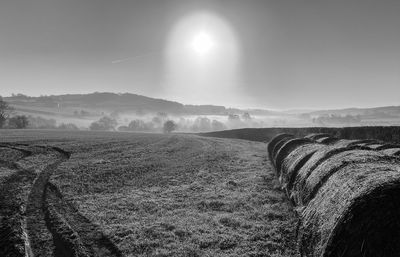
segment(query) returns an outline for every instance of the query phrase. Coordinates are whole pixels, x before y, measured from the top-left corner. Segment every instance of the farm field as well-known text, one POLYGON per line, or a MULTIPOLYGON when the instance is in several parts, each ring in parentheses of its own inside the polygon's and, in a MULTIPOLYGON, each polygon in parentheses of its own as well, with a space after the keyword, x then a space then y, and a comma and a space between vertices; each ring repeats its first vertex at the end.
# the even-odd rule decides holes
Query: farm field
POLYGON ((34 130, 30 131, 2 130, 0 134, 0 204, 6 207, 1 210, 0 237, 0 256, 12 256, 241 256, 297 256, 295 249, 295 232, 297 220, 292 207, 281 190, 274 171, 268 159, 266 143, 234 139, 214 138, 183 134, 170 135, 96 132, 73 132, 34 130))

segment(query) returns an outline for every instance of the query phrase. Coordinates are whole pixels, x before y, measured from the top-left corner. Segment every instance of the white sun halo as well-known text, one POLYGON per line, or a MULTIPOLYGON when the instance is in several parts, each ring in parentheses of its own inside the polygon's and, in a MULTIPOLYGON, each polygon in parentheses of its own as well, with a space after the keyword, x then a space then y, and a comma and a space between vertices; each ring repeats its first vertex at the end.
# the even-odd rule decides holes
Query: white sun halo
POLYGON ((191 45, 193 49, 196 53, 200 55, 204 55, 210 52, 212 49, 214 45, 214 43, 211 37, 208 33, 204 32, 197 33, 194 37, 191 45))
POLYGON ((240 47, 240 43, 233 28, 229 22, 215 13, 200 11, 201 12, 190 13, 183 17, 172 27, 168 38, 166 42, 165 53, 165 73, 163 82, 166 96, 177 101, 188 102, 195 104, 199 104, 219 102, 225 97, 234 103, 243 98, 239 92, 238 82, 241 81, 240 58, 241 54, 240 47))

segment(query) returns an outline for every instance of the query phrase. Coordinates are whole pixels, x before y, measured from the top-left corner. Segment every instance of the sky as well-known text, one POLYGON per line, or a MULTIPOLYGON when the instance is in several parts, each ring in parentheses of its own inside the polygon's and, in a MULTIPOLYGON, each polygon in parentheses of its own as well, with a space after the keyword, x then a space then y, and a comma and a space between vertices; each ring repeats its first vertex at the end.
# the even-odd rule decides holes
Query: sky
POLYGON ((0 95, 7 96, 13 93, 21 93, 34 96, 43 95, 101 92, 132 93, 178 101, 187 104, 211 104, 235 107, 278 109, 324 109, 354 107, 369 107, 389 105, 400 105, 400 14, 400 0, 197 0, 112 0, 0 0, 0 95))

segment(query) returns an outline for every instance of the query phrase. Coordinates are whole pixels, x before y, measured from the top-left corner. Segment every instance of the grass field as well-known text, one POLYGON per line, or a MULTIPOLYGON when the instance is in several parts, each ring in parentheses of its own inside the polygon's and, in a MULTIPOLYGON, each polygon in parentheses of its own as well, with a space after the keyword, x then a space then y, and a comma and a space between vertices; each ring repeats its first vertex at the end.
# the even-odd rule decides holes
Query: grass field
POLYGON ((268 159, 266 144, 236 139, 209 138, 192 135, 173 135, 90 132, 34 131, 2 130, 0 134, 1 151, 0 180, 2 191, 6 196, 0 199, 8 209, 0 213, 2 220, 0 233, 11 233, 16 236, 7 241, 0 242, 2 246, 23 245, 31 250, 35 256, 273 256, 297 256, 295 249, 295 232, 297 218, 280 188, 268 159), (24 238, 24 231, 29 237, 24 238))

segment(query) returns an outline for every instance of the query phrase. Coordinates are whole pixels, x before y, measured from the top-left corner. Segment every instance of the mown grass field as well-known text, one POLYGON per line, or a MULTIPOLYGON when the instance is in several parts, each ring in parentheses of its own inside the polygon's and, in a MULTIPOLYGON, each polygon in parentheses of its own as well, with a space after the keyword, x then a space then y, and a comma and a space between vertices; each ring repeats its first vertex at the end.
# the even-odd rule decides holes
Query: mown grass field
MULTIPOLYGON (((45 169, 47 176, 43 176, 44 205, 47 209, 44 217, 58 217, 63 225, 78 236, 73 237, 74 247, 91 256, 280 256, 297 256, 295 249, 295 233, 297 218, 282 191, 267 157, 267 147, 265 143, 234 139, 209 138, 193 135, 178 135, 91 132, 25 131, 2 130, 0 134, 0 141, 8 147, 24 147, 29 150, 34 146, 56 147, 69 155, 59 159, 53 170, 45 169)), ((70 244, 59 245, 64 241, 54 240, 54 235, 58 235, 57 226, 45 222, 50 232, 48 237, 39 238, 34 232, 41 226, 28 223, 27 230, 30 240, 35 242, 33 251, 45 252, 51 256, 61 256, 60 249, 70 244)), ((12 172, 10 167, 2 169, 0 183, 5 183, 12 172)), ((40 166, 46 153, 31 159, 31 166, 40 166)), ((27 201, 33 201, 36 194, 32 193, 37 185, 31 187, 27 201)), ((43 174, 40 170, 35 173, 43 174)))

